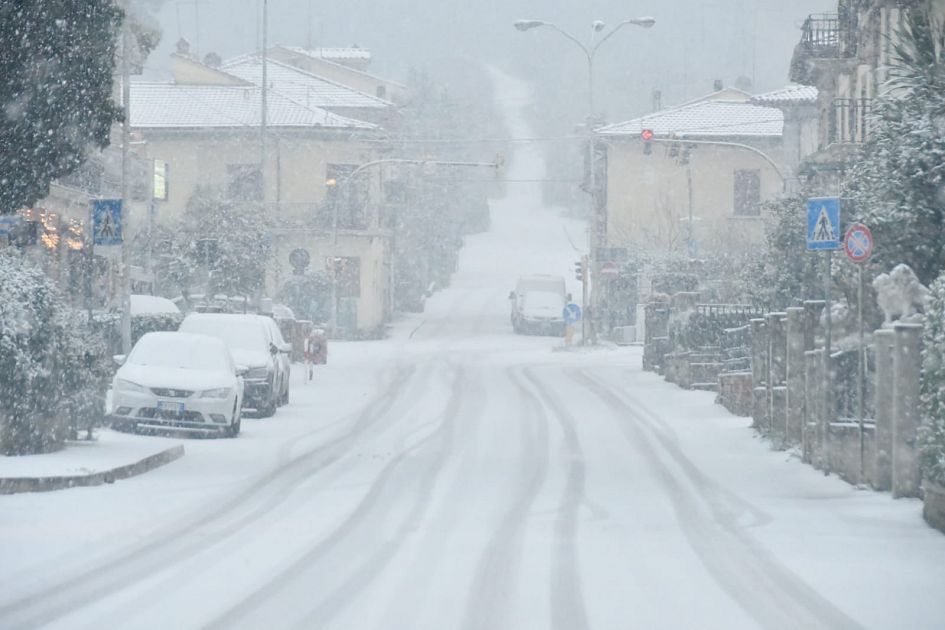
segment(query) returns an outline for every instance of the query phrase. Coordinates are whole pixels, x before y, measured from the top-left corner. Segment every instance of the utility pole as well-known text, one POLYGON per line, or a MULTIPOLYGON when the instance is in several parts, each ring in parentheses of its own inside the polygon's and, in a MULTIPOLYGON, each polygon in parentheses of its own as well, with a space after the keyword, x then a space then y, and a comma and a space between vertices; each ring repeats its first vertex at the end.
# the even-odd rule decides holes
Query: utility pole
POLYGON ((121 212, 122 234, 122 281, 121 330, 122 352, 127 355, 131 350, 131 249, 128 236, 130 208, 129 146, 130 142, 130 71, 131 37, 129 23, 129 4, 126 0, 124 4, 125 15, 122 24, 121 69, 121 81, 123 117, 121 132, 121 197, 122 201, 121 212))
POLYGON ((266 194, 265 178, 266 156, 267 111, 267 91, 268 87, 267 66, 268 28, 268 0, 263 0, 262 31, 262 48, 261 53, 262 75, 261 98, 260 137, 260 171, 262 182, 262 189, 263 203, 265 206, 266 194))

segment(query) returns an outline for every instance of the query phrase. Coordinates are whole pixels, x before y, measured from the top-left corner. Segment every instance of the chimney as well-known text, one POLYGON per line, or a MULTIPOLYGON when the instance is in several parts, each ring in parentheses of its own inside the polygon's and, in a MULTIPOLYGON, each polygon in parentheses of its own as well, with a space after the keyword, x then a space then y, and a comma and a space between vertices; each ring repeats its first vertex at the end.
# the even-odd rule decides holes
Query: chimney
POLYGON ((181 37, 176 44, 177 54, 188 57, 191 56, 190 49, 190 43, 185 37, 181 37))
POLYGON ((656 112, 662 110, 662 95, 661 90, 655 88, 652 92, 652 111, 656 112))
POLYGON ((716 79, 714 82, 714 91, 719 92, 717 91, 722 91, 724 87, 724 84, 722 79, 716 79))

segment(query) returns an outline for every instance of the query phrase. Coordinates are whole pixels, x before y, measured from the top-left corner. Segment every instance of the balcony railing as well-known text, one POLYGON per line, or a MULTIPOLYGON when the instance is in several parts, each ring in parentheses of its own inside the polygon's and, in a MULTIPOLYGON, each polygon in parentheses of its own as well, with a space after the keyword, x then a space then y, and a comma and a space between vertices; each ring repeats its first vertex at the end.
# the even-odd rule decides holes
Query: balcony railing
POLYGON ((824 14, 810 15, 803 24, 801 44, 811 57, 826 59, 838 59, 854 57, 856 53, 856 31, 851 12, 843 15, 833 14, 824 14))
POLYGON ((872 107, 872 99, 835 99, 831 109, 828 128, 829 134, 828 138, 829 144, 861 144, 868 139, 870 130, 869 125, 869 119, 872 107))

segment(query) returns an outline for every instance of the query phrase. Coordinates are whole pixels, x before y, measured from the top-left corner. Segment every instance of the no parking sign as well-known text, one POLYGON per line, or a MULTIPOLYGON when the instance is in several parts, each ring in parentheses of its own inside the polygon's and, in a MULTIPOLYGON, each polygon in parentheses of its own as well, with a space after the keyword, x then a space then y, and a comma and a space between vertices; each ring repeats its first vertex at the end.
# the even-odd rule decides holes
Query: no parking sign
POLYGON ((848 258, 855 263, 864 263, 871 257, 874 246, 874 242, 873 237, 869 228, 862 224, 856 223, 851 226, 846 233, 844 241, 844 250, 848 258))

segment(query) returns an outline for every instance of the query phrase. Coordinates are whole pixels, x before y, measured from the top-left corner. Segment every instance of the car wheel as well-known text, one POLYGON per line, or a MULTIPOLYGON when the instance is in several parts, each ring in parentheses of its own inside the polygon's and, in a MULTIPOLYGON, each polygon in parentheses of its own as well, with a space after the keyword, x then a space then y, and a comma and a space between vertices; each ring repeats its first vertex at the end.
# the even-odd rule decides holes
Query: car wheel
POLYGON ((227 430, 227 436, 231 438, 235 438, 239 435, 241 428, 241 418, 237 417, 227 430))
POLYGON ((260 410, 259 415, 262 418, 267 418, 271 417, 275 414, 277 407, 277 399, 272 399, 260 410))
POLYGON ((282 405, 288 405, 289 403, 289 390, 288 385, 282 398, 282 405))

